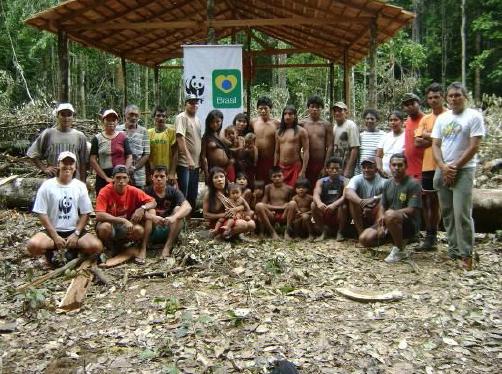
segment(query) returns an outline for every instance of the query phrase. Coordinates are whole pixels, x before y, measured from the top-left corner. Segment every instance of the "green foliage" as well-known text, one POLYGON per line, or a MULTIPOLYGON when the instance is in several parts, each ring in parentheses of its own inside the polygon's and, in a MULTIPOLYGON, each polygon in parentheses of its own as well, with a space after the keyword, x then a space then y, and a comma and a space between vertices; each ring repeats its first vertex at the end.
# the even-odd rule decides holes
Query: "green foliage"
POLYGON ((157 303, 162 304, 164 309, 165 315, 173 315, 179 310, 181 306, 180 303, 176 297, 163 298, 161 297, 156 297, 153 302, 157 303))
POLYGON ((22 299, 23 305, 23 312, 27 314, 31 314, 36 311, 45 307, 47 303, 48 293, 47 289, 42 289, 28 288, 26 291, 18 296, 21 301, 22 299))

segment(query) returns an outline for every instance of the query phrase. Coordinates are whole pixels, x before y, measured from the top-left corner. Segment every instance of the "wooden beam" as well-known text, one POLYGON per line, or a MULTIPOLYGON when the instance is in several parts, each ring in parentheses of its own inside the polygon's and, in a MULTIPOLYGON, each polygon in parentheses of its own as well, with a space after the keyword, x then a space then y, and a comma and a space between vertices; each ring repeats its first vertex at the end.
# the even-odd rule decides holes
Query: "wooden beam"
MULTIPOLYGON (((332 61, 329 65, 329 107, 331 108, 334 103, 334 64, 332 61)), ((331 109, 330 111, 330 118, 331 116, 331 109)))
POLYGON ((159 106, 160 102, 160 79, 159 68, 157 65, 154 69, 154 104, 155 106, 159 106))
POLYGON ((123 105, 122 112, 123 112, 128 104, 128 96, 127 92, 128 86, 127 77, 126 66, 126 62, 125 58, 122 57, 121 60, 122 71, 124 86, 123 101, 123 105))
MULTIPOLYGON (((248 120, 249 124, 251 120, 251 101, 252 91, 251 91, 253 72, 254 67, 253 64, 253 57, 249 55, 249 59, 245 59, 247 65, 248 73, 249 77, 246 83, 246 113, 248 120)), ((252 34, 251 30, 248 30, 247 35, 247 46, 246 46, 248 53, 251 51, 251 42, 252 34)))
POLYGON ((216 44, 216 37, 214 23, 214 0, 207 0, 207 10, 206 8, 207 16, 206 24, 207 28, 207 44, 213 45, 216 44))
POLYGON ((287 18, 261 19, 243 19, 203 21, 204 22, 196 21, 148 22, 117 22, 94 24, 75 26, 76 27, 66 26, 66 30, 70 31, 93 30, 108 30, 112 29, 127 30, 139 30, 160 29, 164 30, 179 29, 199 29, 209 27, 217 28, 248 27, 268 26, 289 25, 322 25, 348 23, 368 24, 372 19, 348 19, 344 17, 336 18, 322 18, 318 19, 303 17, 291 17, 287 18))
POLYGON ((367 106, 370 108, 377 108, 377 75, 376 70, 377 48, 377 25, 376 21, 371 23, 370 28, 370 38, 369 69, 368 96, 368 102, 367 106))
POLYGON ((348 53, 348 49, 346 49, 345 48, 343 61, 344 65, 344 70, 343 68, 344 78, 343 80, 344 84, 344 101, 348 108, 348 109, 349 114, 351 110, 351 97, 350 66, 348 53))
POLYGON ((301 68, 305 67, 312 68, 319 68, 330 67, 330 63, 319 63, 317 64, 262 64, 254 65, 254 68, 259 69, 265 69, 284 68, 301 68))
MULTIPOLYGON (((247 51, 244 53, 248 53, 253 56, 272 55, 288 54, 309 53, 315 54, 315 50, 314 52, 311 48, 283 48, 281 49, 272 49, 258 50, 247 52, 247 51)), ((326 48, 328 49, 323 49, 323 52, 330 51, 337 51, 337 49, 331 48, 326 48)))
POLYGON ((69 98, 69 73, 68 50, 68 40, 67 33, 63 31, 58 31, 58 49, 59 71, 59 102, 68 102, 69 98))

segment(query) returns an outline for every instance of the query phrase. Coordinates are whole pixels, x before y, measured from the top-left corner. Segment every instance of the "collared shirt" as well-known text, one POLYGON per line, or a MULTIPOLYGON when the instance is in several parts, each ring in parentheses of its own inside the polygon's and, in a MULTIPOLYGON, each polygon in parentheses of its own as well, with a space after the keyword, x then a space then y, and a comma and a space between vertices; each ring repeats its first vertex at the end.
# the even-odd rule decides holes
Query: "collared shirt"
MULTIPOLYGON (((133 165, 137 164, 136 163, 142 156, 150 154, 150 143, 147 131, 145 127, 139 125, 135 128, 129 129, 131 128, 126 129, 125 124, 117 126, 117 131, 124 131, 127 135, 132 153, 133 157, 133 165)), ((146 182, 146 177, 145 168, 144 166, 134 171, 134 185, 141 188, 145 186, 146 182)))

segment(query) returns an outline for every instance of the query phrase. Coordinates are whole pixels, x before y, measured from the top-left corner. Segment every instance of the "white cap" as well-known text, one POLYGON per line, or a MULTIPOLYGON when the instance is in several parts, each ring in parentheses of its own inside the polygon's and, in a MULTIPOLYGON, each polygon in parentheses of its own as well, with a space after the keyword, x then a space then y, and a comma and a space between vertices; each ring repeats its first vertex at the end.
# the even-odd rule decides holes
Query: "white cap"
POLYGON ((55 113, 56 111, 56 114, 63 110, 69 110, 73 113, 75 113, 75 111, 72 105, 73 104, 67 103, 60 103, 57 107, 55 113))
POLYGON ((102 117, 103 119, 107 117, 108 115, 113 114, 118 118, 120 117, 118 116, 117 112, 112 109, 108 109, 103 112, 102 117))
POLYGON ((76 158, 75 154, 69 151, 62 151, 58 156, 58 162, 59 162, 67 158, 71 158, 72 159, 76 162, 76 158))

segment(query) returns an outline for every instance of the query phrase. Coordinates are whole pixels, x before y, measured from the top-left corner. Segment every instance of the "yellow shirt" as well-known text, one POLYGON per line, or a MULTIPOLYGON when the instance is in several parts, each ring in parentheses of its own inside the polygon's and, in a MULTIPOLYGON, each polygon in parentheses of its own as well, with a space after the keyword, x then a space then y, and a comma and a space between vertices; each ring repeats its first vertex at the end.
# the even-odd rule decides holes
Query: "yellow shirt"
MULTIPOLYGON (((433 113, 430 113, 422 117, 416 130, 415 131, 415 137, 421 137, 424 132, 428 133, 429 137, 432 132, 437 116, 433 113)), ((425 149, 423 156, 422 171, 434 171, 436 168, 436 163, 435 163, 432 151, 432 147, 430 146, 425 149)), ((444 108, 443 112, 447 110, 444 108)))
POLYGON ((150 142, 150 155, 149 162, 153 167, 158 166, 164 166, 169 169, 171 160, 171 147, 176 141, 176 136, 174 127, 168 125, 163 132, 157 132, 155 128, 148 129, 148 135, 150 142))

